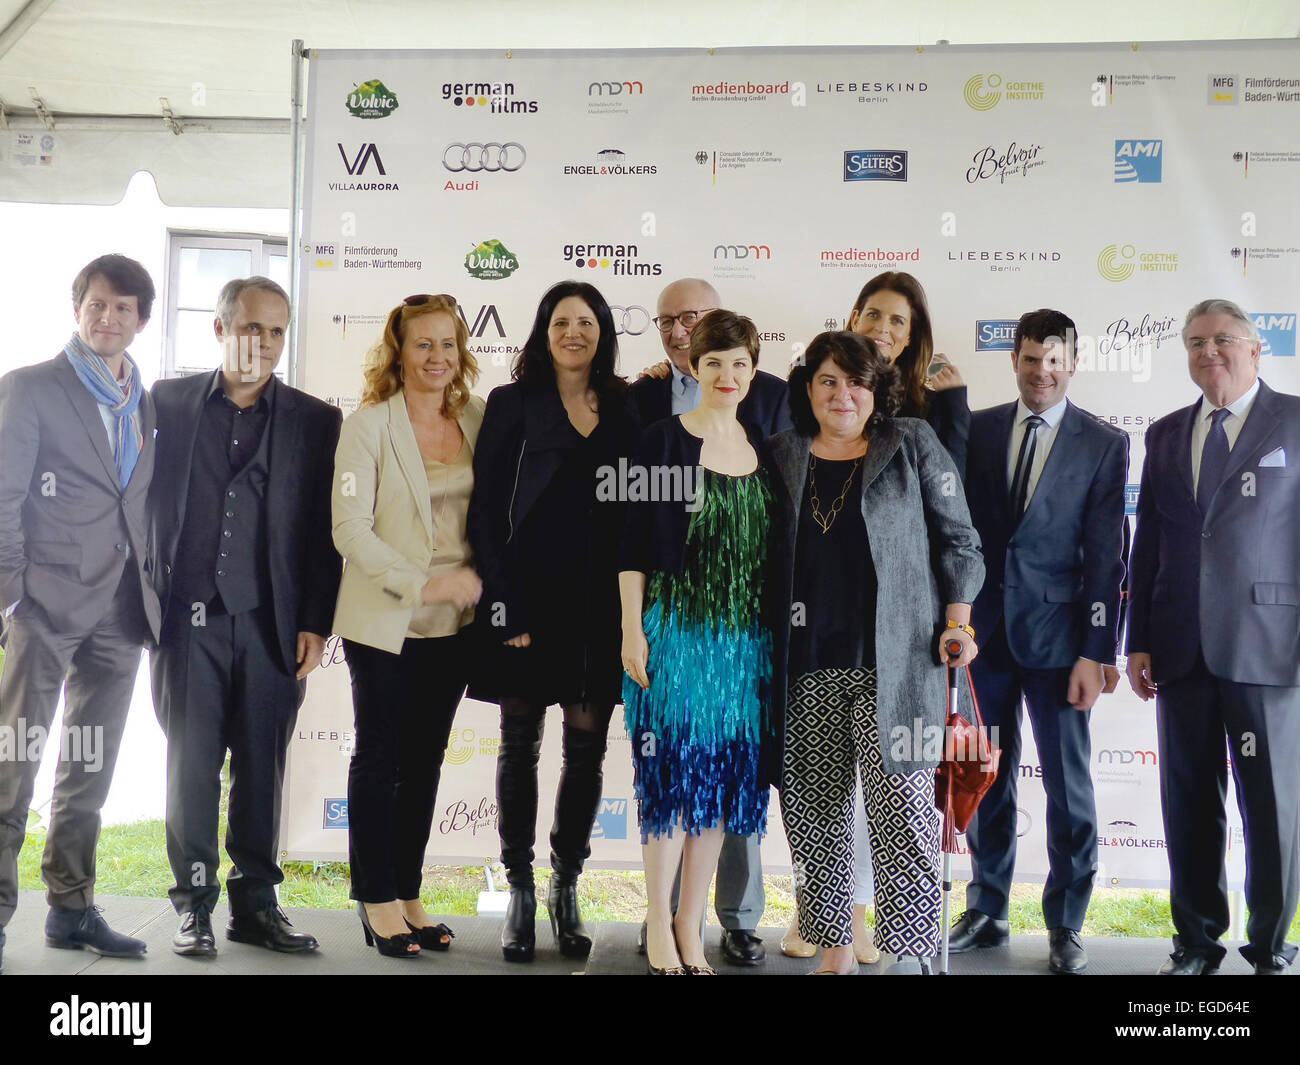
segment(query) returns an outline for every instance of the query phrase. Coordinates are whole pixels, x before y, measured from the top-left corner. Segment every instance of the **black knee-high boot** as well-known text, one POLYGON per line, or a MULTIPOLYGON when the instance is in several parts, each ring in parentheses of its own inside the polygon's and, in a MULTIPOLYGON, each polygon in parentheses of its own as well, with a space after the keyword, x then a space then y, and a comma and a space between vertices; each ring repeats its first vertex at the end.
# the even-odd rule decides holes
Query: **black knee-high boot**
POLYGON ((534 957, 536 901, 532 862, 538 799, 537 769, 542 742, 543 720, 540 716, 503 714, 496 783, 499 831, 503 861, 510 886, 510 899, 502 936, 503 955, 507 961, 529 962, 534 957))
POLYGON ((564 763, 556 799, 555 819, 550 839, 552 874, 547 898, 552 930, 561 953, 566 957, 587 957, 593 943, 582 922, 577 900, 576 883, 590 850, 590 836, 601 798, 603 781, 602 765, 606 747, 605 732, 573 728, 566 724, 564 728, 564 763))

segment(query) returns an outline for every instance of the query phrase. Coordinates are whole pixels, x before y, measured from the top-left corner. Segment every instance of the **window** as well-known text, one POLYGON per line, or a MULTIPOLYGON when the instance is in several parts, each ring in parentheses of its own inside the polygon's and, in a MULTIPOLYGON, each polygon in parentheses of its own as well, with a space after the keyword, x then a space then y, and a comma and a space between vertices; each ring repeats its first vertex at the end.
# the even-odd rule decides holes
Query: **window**
MULTIPOLYGON (((168 231, 165 349, 163 375, 169 378, 210 371, 217 365, 218 351, 212 325, 220 289, 231 279, 257 274, 271 278, 289 291, 289 262, 286 238, 279 236, 168 231)), ((289 360, 285 357, 275 371, 282 381, 289 382, 289 360)))

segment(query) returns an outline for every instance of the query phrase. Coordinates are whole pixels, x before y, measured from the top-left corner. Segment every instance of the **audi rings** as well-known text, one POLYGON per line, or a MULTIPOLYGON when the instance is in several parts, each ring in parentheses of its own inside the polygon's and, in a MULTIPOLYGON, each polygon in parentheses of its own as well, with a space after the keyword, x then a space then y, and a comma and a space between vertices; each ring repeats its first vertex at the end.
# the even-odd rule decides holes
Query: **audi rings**
POLYGON ((646 308, 636 305, 626 307, 615 305, 610 305, 610 310, 615 322, 616 334, 636 336, 643 334, 651 327, 651 316, 646 308))
POLYGON ((488 142, 484 143, 453 143, 446 146, 442 161, 444 167, 451 172, 515 172, 523 166, 526 159, 525 149, 517 142, 488 142))

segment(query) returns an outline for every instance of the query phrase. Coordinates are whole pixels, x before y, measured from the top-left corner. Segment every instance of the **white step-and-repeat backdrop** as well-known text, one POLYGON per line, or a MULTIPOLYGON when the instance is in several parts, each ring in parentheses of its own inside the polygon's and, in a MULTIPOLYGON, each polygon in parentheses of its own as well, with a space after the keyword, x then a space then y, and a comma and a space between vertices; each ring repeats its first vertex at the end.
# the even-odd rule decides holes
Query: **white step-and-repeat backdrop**
MULTIPOLYGON (((623 371, 630 375, 663 356, 651 319, 661 287, 682 275, 710 278, 727 306, 754 317, 763 335, 762 366, 780 374, 819 330, 843 327, 860 287, 879 270, 907 269, 925 284, 938 343, 965 375, 975 409, 1016 396, 1008 354, 1014 320, 1028 308, 1057 306, 1080 324, 1080 363, 1069 397, 1131 434, 1130 512, 1150 421, 1196 398, 1178 334, 1187 308, 1206 296, 1232 297, 1255 315, 1265 339, 1262 375, 1273 387, 1297 393, 1296 314, 1300 301, 1300 43, 1283 41, 1192 44, 609 52, 311 52, 297 344, 300 385, 350 411, 357 405, 362 358, 391 307, 411 293, 450 292, 458 298, 483 370, 479 394, 505 381, 544 288, 565 277, 594 282, 615 309, 623 371)), ((1119 885, 1166 884, 1153 707, 1139 702, 1125 684, 1092 714, 1103 879, 1119 885)), ((291 858, 346 856, 346 780, 353 725, 347 669, 335 640, 312 681, 291 752, 282 848, 291 858)), ((496 708, 466 700, 452 731, 429 851, 431 861, 478 861, 497 854, 494 796, 496 708)), ((634 865, 641 860, 627 739, 616 711, 592 864, 634 865)), ((1037 754, 1027 739, 1020 776, 1022 878, 1046 874, 1044 800, 1037 754)), ((559 761, 559 720, 547 731, 538 840, 545 841, 559 761)), ((774 870, 790 863, 775 803, 763 859, 774 870)), ((1243 874, 1240 822, 1234 814, 1229 870, 1237 883, 1243 874)))

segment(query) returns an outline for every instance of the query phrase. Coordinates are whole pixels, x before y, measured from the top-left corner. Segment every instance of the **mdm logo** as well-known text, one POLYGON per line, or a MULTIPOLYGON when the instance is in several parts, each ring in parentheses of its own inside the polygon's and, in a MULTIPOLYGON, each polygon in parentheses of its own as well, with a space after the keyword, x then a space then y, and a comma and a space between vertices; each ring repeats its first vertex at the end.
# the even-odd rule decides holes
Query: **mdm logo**
POLYGON ((976 320, 976 351, 1012 351, 1015 331, 1019 320, 976 320))
POLYGON ((1261 337, 1262 344, 1261 355, 1279 357, 1296 357, 1296 314, 1284 314, 1260 313, 1252 316, 1261 337))
POLYGON ((327 829, 349 829, 349 804, 347 798, 328 798, 324 800, 323 821, 322 828, 327 829))
POLYGON ((906 182, 908 178, 908 152, 904 150, 846 150, 843 155, 843 181, 891 181, 906 182))
POLYGON ((1119 183, 1160 183, 1162 179, 1162 140, 1115 140, 1114 159, 1114 182, 1119 183))

